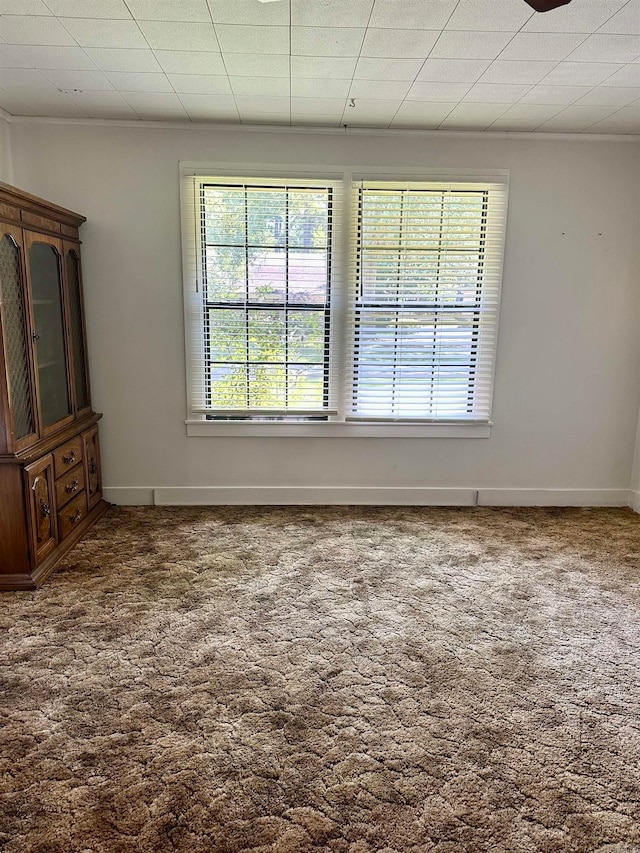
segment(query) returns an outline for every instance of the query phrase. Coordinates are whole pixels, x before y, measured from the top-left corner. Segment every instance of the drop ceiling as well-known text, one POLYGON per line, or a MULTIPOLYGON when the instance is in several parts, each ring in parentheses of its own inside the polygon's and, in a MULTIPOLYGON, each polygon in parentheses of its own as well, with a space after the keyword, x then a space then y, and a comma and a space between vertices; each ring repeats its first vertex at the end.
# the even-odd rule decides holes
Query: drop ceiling
POLYGON ((12 116, 42 116, 68 118, 285 125, 640 134, 640 0, 576 0, 550 13, 536 13, 522 0, 149 0, 0 0, 0 107, 12 116))

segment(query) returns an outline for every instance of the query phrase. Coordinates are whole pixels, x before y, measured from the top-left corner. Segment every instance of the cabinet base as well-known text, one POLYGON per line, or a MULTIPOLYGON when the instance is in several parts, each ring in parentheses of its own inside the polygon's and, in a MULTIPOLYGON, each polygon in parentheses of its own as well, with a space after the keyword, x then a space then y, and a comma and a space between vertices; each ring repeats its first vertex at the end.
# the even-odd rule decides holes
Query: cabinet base
POLYGON ((31 574, 8 574, 0 575, 0 591, 24 591, 37 589, 55 569, 65 555, 87 532, 92 525, 110 508, 111 505, 102 499, 88 514, 82 523, 68 535, 49 557, 42 562, 31 574))

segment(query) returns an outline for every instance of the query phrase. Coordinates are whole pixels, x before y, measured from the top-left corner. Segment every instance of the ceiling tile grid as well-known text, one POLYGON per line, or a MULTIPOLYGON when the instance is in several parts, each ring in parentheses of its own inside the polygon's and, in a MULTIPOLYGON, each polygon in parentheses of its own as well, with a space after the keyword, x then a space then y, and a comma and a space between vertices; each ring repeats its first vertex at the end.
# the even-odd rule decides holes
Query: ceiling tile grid
POLYGON ((372 127, 386 128, 640 134, 640 0, 575 0, 549 13, 537 13, 522 0, 230 0, 0 0, 0 107, 11 115, 124 120, 372 127))

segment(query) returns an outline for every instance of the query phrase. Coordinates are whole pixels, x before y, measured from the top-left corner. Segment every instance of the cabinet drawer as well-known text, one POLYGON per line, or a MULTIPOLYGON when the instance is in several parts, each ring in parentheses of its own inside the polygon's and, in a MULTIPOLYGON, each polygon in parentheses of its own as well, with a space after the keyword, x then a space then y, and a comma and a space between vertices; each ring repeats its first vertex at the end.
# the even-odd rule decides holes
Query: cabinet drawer
POLYGON ((60 540, 62 540, 74 530, 77 526, 87 516, 86 496, 84 491, 58 512, 58 528, 60 540))
POLYGON ((85 489, 84 468, 82 465, 78 465, 56 481, 56 504, 59 509, 85 489))
POLYGON ((82 449, 82 441, 80 436, 78 436, 54 451, 55 476, 58 478, 64 475, 73 467, 82 461, 83 456, 82 449))

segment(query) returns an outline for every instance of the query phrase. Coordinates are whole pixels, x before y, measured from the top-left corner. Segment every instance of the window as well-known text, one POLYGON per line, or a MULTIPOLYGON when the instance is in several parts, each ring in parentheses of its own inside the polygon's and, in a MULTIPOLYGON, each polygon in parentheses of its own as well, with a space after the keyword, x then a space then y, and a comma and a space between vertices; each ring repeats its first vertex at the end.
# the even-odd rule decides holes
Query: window
POLYGON ((307 428, 309 424, 375 425, 489 424, 490 416, 506 210, 506 180, 424 181, 377 180, 344 175, 341 179, 309 180, 296 176, 242 178, 191 173, 183 179, 183 227, 189 399, 189 421, 244 424, 297 424, 307 428))

